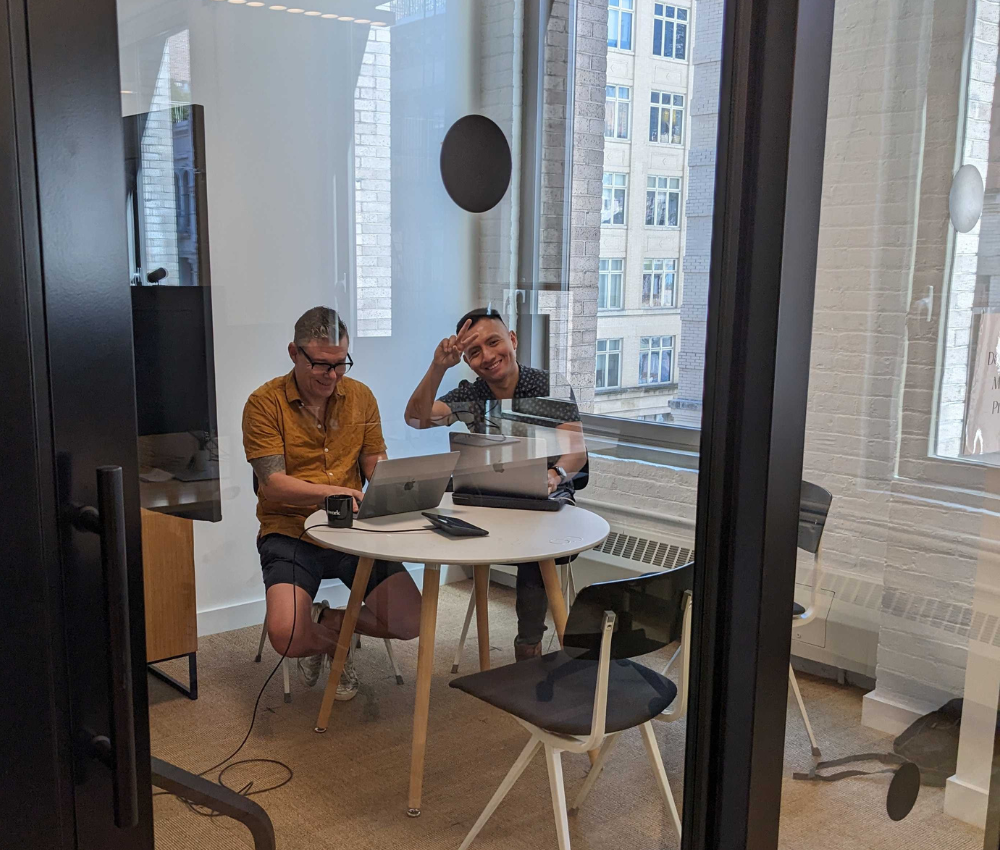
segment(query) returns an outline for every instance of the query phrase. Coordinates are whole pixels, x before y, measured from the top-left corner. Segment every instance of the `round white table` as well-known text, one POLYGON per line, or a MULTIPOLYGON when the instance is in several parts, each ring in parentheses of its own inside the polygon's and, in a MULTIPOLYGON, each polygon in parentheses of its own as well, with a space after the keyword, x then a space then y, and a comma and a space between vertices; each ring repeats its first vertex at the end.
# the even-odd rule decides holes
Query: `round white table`
POLYGON ((454 505, 447 493, 435 512, 455 516, 487 530, 489 537, 452 538, 434 530, 397 532, 428 526, 427 520, 418 513, 384 517, 356 523, 354 529, 327 528, 325 512, 317 511, 306 520, 308 538, 319 545, 356 555, 360 558, 316 725, 316 732, 326 732, 336 691, 374 560, 424 563, 408 810, 410 817, 420 815, 441 564, 473 566, 475 587, 480 669, 489 669, 489 634, 487 594, 490 564, 514 564, 539 562, 558 636, 562 641, 567 613, 555 561, 601 545, 611 531, 608 524, 601 516, 570 504, 555 512, 511 510, 454 505))

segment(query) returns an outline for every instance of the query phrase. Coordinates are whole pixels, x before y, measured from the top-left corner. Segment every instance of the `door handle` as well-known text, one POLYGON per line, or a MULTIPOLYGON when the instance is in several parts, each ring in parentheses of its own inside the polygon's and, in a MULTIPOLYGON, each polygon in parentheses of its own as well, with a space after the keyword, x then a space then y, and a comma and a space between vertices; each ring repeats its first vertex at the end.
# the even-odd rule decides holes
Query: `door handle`
POLYGON ((109 689, 111 708, 111 737, 97 736, 91 742, 92 753, 112 770, 115 826, 119 828, 130 828, 138 825, 138 787, 135 743, 129 615, 128 579, 122 473, 121 466, 102 466, 97 469, 98 508, 88 507, 77 508, 73 516, 73 525, 79 529, 99 534, 109 637, 108 645, 109 689))

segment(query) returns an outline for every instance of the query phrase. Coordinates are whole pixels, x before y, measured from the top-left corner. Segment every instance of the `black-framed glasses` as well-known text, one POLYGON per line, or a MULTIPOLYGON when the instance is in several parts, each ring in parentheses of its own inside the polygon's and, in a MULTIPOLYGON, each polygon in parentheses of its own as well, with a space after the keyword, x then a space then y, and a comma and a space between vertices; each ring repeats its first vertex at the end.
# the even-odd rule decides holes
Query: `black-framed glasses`
POLYGON ((335 371, 340 377, 348 372, 354 364, 353 360, 349 354, 346 356, 346 360, 336 363, 330 363, 314 361, 311 359, 302 346, 296 345, 297 349, 308 362, 314 374, 322 376, 328 376, 331 371, 335 371))

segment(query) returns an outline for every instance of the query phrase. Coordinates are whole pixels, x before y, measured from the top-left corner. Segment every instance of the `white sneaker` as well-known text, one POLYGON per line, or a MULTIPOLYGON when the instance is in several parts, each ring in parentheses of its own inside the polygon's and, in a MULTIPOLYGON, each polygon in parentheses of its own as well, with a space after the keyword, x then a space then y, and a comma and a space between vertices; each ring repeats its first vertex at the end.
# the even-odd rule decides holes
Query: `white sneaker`
MULTIPOLYGON (((309 687, 315 686, 318 681, 326 654, 322 653, 314 656, 297 659, 297 665, 304 683, 309 687)), ((330 607, 327 600, 312 603, 310 617, 313 623, 318 623, 324 611, 330 607)))
POLYGON ((336 691, 335 699, 339 701, 348 701, 352 699, 357 695, 359 687, 359 680, 356 674, 354 662, 354 649, 352 640, 352 646, 348 654, 336 691))

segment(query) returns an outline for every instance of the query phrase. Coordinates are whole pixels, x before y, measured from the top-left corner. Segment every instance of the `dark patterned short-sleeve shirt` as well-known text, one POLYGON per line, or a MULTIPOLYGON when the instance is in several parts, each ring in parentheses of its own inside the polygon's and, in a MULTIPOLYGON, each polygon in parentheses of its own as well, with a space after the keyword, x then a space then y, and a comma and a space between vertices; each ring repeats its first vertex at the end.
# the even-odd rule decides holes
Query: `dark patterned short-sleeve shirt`
MULTIPOLYGON (((520 365, 519 377, 511 402, 511 410, 522 418, 505 421, 503 431, 512 436, 530 436, 530 426, 554 427, 559 424, 582 421, 572 390, 566 386, 567 398, 553 398, 549 371, 520 365)), ((480 377, 473 382, 464 380, 455 388, 439 398, 473 433, 485 433, 489 431, 499 431, 499 408, 496 397, 486 381, 480 377)), ((573 481, 567 481, 552 496, 568 496, 571 501, 574 487, 573 481)), ((587 474, 587 466, 576 477, 578 490, 587 474)), ((558 458, 549 458, 550 469, 557 464, 558 458)))

